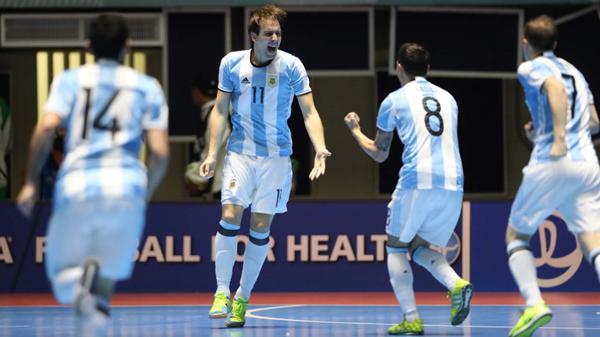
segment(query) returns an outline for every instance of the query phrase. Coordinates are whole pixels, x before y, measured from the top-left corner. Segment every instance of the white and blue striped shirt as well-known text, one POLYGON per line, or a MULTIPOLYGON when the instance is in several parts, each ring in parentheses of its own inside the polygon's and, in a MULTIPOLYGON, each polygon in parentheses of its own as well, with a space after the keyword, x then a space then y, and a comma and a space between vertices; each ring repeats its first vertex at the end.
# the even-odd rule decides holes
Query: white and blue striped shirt
POLYGON ((45 106, 45 111, 58 114, 65 128, 65 158, 60 168, 54 194, 55 205, 71 199, 138 197, 145 198, 147 180, 145 168, 139 159, 144 129, 167 129, 168 119, 168 110, 161 87, 155 79, 137 72, 116 62, 102 59, 98 63, 66 71, 53 80, 50 94, 45 106))
POLYGON ((293 101, 294 95, 302 95, 311 92, 309 81, 305 68, 298 58, 282 50, 278 50, 275 58, 267 65, 260 67, 254 66, 251 62, 251 49, 228 53, 221 61, 219 73, 219 90, 231 93, 232 107, 232 131, 228 141, 227 151, 254 156, 267 157, 290 156, 292 152, 292 140, 287 121, 291 114, 291 105, 293 101))
POLYGON ((567 91, 568 99, 568 106, 566 130, 566 138, 568 150, 565 159, 576 161, 588 161, 597 162, 597 157, 593 145, 589 126, 590 120, 590 107, 593 103, 593 97, 584 76, 573 65, 561 58, 556 57, 553 52, 546 52, 541 56, 521 64, 518 69, 518 78, 524 89, 526 103, 529 109, 535 134, 534 139, 535 145, 530 158, 530 164, 552 160, 550 152, 553 141, 553 129, 552 114, 547 95, 541 88, 548 77, 555 77, 563 82, 567 91))
POLYGON ((457 128, 458 110, 456 102, 450 93, 428 82, 424 77, 416 77, 415 79, 387 96, 380 106, 377 119, 377 127, 383 131, 390 132, 396 129, 400 139, 404 145, 402 160, 403 164, 399 174, 399 184, 402 189, 442 189, 458 191, 463 191, 463 172, 458 143, 457 128))

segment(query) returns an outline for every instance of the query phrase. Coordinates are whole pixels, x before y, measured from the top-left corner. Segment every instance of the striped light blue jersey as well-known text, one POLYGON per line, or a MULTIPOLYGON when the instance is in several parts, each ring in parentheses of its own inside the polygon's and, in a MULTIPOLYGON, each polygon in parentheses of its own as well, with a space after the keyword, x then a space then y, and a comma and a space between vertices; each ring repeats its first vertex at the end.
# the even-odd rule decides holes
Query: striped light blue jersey
POLYGON ((521 64, 518 69, 518 78, 524 89, 526 103, 529 109, 535 133, 534 141, 535 145, 530 158, 530 164, 552 160, 550 154, 551 146, 553 142, 553 130, 552 113, 547 96, 542 89, 544 82, 551 77, 557 78, 563 82, 567 91, 568 99, 568 105, 566 131, 566 136, 568 151, 565 159, 576 161, 590 161, 597 162, 597 157, 592 143, 589 125, 590 119, 590 105, 593 105, 593 97, 584 76, 571 64, 563 59, 557 57, 551 52, 546 52, 541 56, 521 64))
POLYGON ((95 64, 65 71, 53 81, 50 94, 45 107, 45 112, 58 114, 65 129, 65 157, 59 171, 54 193, 55 206, 70 199, 88 199, 102 197, 110 198, 131 197, 145 197, 147 180, 145 168, 139 159, 144 129, 166 129, 168 121, 168 110, 161 87, 157 81, 130 68, 108 60, 101 60, 95 64))
POLYGON ((380 106, 377 118, 377 127, 381 130, 390 132, 396 129, 400 139, 404 145, 402 160, 403 164, 399 174, 399 186, 403 189, 442 189, 458 191, 463 191, 463 172, 458 143, 457 128, 458 110, 456 102, 451 94, 443 89, 432 84, 422 77, 417 78, 387 96, 380 106))
POLYGON ((288 156, 292 155, 292 140, 287 121, 291 114, 291 105, 295 95, 302 95, 311 92, 309 81, 305 68, 298 58, 282 50, 278 50, 275 58, 267 65, 260 67, 254 66, 250 61, 251 50, 244 50, 229 53, 221 61, 219 73, 219 90, 231 93, 232 107, 232 130, 227 147, 228 151, 254 156, 267 157, 288 156))

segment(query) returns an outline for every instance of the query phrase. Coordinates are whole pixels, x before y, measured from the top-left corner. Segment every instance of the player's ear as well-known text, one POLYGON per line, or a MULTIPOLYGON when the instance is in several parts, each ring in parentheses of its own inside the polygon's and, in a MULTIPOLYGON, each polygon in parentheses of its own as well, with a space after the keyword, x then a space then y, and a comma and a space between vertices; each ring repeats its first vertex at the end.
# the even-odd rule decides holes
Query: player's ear
POLYGON ((257 34, 253 32, 250 32, 250 39, 252 43, 256 42, 257 36, 257 34))
POLYGON ((403 67, 397 60, 396 63, 396 70, 399 74, 402 70, 403 72, 403 67))
POLYGON ((87 38, 84 42, 84 47, 86 51, 91 53, 93 52, 91 48, 91 41, 88 39, 87 38))

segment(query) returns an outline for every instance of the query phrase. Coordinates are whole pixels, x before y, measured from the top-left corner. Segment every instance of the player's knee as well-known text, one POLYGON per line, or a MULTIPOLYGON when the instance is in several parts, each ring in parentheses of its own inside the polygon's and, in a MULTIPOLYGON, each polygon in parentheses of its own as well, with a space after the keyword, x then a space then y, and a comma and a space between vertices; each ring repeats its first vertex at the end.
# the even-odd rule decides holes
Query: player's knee
POLYGON ((78 267, 73 267, 61 271, 55 275, 51 277, 51 281, 53 293, 57 301, 62 304, 72 304, 75 300, 78 292, 80 280, 83 274, 82 268, 78 267))
POLYGON ((514 230, 509 224, 506 231, 505 238, 505 244, 508 246, 511 242, 516 241, 520 241, 529 242, 531 235, 520 233, 514 230))
POLYGON ((580 246, 582 252, 585 257, 590 263, 594 264, 594 260, 600 252, 600 232, 582 232, 577 235, 577 240, 580 246))
POLYGON ((250 229, 255 232, 261 233, 265 233, 270 231, 270 224, 265 222, 255 222, 257 223, 253 223, 250 225, 250 229))
POLYGON ((250 225, 250 229, 258 233, 269 233, 271 225, 274 215, 270 214, 258 213, 252 213, 251 218, 250 225))
POLYGON ((408 247, 409 252, 412 256, 421 248, 428 248, 430 245, 430 243, 423 239, 418 236, 416 236, 410 243, 408 247))
POLYGON ((388 234, 388 238, 386 244, 386 251, 388 254, 399 253, 408 253, 408 251, 409 243, 403 242, 397 237, 388 234))
POLYGON ((243 212, 243 207, 236 205, 224 205, 222 211, 222 215, 221 220, 233 225, 237 225, 239 227, 241 223, 241 220, 243 212))

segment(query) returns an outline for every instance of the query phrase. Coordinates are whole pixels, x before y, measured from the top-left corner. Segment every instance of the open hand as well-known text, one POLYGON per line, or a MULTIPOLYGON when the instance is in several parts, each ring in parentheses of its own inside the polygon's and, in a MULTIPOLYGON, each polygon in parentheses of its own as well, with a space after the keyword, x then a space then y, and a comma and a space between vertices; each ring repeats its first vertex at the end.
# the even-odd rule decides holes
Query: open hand
POLYGON ((326 158, 331 156, 331 154, 328 150, 324 149, 317 152, 315 156, 314 162, 314 166, 309 175, 309 179, 312 181, 320 177, 320 176, 325 174, 326 163, 325 165, 326 158))

